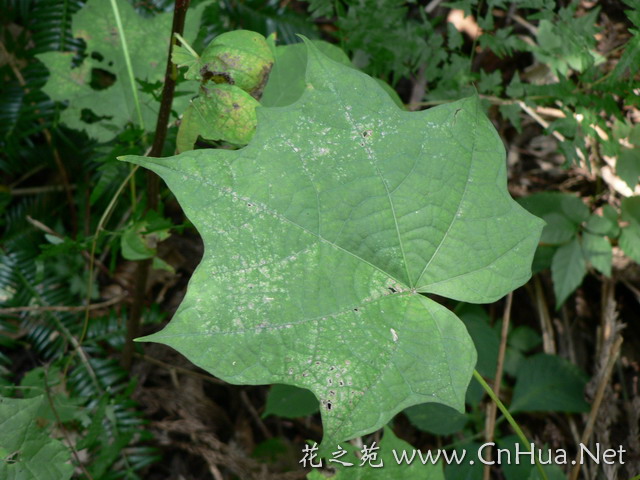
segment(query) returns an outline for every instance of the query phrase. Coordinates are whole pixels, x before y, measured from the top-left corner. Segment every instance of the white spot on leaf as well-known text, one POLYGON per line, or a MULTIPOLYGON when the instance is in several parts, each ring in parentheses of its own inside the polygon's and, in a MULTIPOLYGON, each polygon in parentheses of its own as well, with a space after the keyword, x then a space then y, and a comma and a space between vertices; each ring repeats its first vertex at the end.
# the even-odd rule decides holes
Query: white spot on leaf
POLYGON ((396 342, 398 341, 398 335, 396 331, 392 328, 391 327, 390 332, 391 332, 393 341, 396 342))

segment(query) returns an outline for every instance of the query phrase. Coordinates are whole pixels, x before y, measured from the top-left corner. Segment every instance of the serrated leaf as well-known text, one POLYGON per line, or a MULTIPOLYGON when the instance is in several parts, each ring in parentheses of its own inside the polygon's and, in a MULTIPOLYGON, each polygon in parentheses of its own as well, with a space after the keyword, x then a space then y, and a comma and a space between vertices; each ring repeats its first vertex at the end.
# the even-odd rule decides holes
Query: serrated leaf
POLYGON ((611 276, 613 254, 611 245, 607 239, 601 236, 592 234, 585 232, 582 236, 582 247, 585 258, 593 267, 601 273, 609 277, 611 276))
POLYGON ((436 402, 461 410, 476 356, 470 337, 456 315, 420 293, 433 293, 470 302, 492 302, 530 278, 530 263, 543 223, 511 200, 506 188, 505 153, 500 139, 474 97, 421 112, 402 112, 372 78, 327 58, 309 43, 306 88, 300 100, 286 107, 257 109, 259 126, 250 144, 239 150, 200 150, 165 159, 125 157, 157 172, 164 178, 203 237, 206 254, 192 277, 188 292, 172 321, 160 332, 143 339, 171 345, 207 371, 230 382, 246 384, 281 383, 310 389, 320 400, 326 446, 377 430, 400 410, 417 403, 436 402))
MULTIPOLYGON (((67 103, 67 108, 61 113, 61 121, 70 128, 83 131, 100 142, 113 139, 128 122, 140 124, 128 75, 119 32, 110 2, 102 0, 89 0, 73 18, 73 36, 86 42, 86 56, 79 66, 74 66, 73 61, 76 54, 67 52, 49 52, 37 55, 50 71, 50 76, 43 90, 52 100, 67 103), (115 77, 114 83, 106 88, 98 90, 91 87, 92 69, 99 69, 115 77), (88 118, 87 112, 92 112, 93 119, 88 118)), ((171 13, 162 13, 146 19, 137 14, 126 0, 116 0, 136 79, 152 84, 164 80, 172 18, 171 13)), ((142 120, 146 129, 154 129, 159 105, 152 92, 146 92, 138 85, 142 120)), ((205 2, 190 11, 186 21, 184 38, 194 39, 205 2)), ((188 96, 176 96, 174 107, 177 111, 183 111, 188 101, 188 96)), ((197 91, 197 83, 183 84, 178 88, 187 91, 197 91)))
POLYGON ((70 462, 70 450, 59 441, 49 437, 48 431, 38 427, 37 416, 39 411, 46 400, 44 394, 30 399, 21 399, 0 397, 0 448, 5 454, 0 462, 0 477, 4 480, 27 480, 31 479, 46 480, 65 480, 71 478, 73 471, 73 466, 70 462))
POLYGON ((630 81, 634 77, 633 73, 640 60, 640 35, 637 29, 629 29, 634 34, 625 47, 619 60, 616 64, 616 66, 613 72, 613 78, 620 79, 628 75, 630 81))
POLYGON ((589 405, 584 399, 584 390, 587 380, 586 375, 570 362, 558 356, 543 354, 538 354, 525 360, 519 367, 510 410, 514 412, 535 411, 548 411, 581 412, 588 411, 589 405))
MULTIPOLYGON (((522 115, 520 106, 516 104, 504 104, 499 106, 499 110, 502 116, 511 123, 518 133, 522 133, 521 116, 522 115)), ((516 78, 516 76, 513 77, 516 78)))
POLYGON ((581 283, 587 271, 585 259, 577 236, 569 243, 560 247, 553 256, 551 268, 554 292, 556 297, 556 308, 559 309, 566 300, 570 294, 574 292, 581 283))

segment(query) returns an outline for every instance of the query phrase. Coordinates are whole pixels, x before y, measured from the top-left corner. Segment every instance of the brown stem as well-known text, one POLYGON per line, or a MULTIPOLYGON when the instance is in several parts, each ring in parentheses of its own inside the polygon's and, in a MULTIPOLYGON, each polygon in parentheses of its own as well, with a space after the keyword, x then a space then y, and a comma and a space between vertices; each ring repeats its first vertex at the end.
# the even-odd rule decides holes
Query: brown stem
MULTIPOLYGON (((183 34, 186 15, 190 0, 175 0, 173 20, 166 65, 164 84, 153 143, 149 155, 151 157, 160 157, 166 137, 171 111, 176 83, 177 71, 171 60, 171 55, 175 40, 175 33, 183 34)), ((138 262, 133 302, 127 321, 127 337, 123 350, 122 363, 125 369, 130 369, 133 357, 134 347, 133 341, 138 335, 140 329, 141 317, 145 301, 147 281, 152 262, 151 258, 138 262)), ((159 178, 155 173, 147 171, 147 210, 156 210, 158 206, 159 188, 159 178)))
MULTIPOLYGON (((581 438, 581 445, 587 445, 593 432, 595 424, 604 396, 607 385, 608 386, 615 363, 619 355, 621 346, 623 342, 622 336, 618 336, 607 353, 607 362, 603 371, 589 414, 586 425, 581 438)), ((570 480, 577 480, 580 474, 581 464, 579 456, 578 456, 570 475, 570 480)))
MULTIPOLYGON (((510 292, 507 297, 503 318, 501 332, 501 339, 499 347, 495 377, 492 390, 499 399, 504 362, 506 351, 507 340, 510 320, 513 292, 510 292)), ((497 404, 494 402, 490 402, 487 409, 486 428, 485 437, 487 442, 492 442, 494 437, 497 411, 497 404)), ((490 465, 486 464, 483 471, 483 480, 488 480, 490 477, 490 465)))

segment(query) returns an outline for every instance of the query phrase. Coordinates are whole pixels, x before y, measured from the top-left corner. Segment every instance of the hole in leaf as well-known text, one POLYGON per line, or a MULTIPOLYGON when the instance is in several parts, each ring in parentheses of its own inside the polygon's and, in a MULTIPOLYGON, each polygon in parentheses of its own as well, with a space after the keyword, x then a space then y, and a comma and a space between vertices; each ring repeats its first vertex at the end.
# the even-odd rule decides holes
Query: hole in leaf
POLYGON ((110 120, 113 118, 110 116, 99 116, 95 114, 92 110, 85 108, 81 110, 81 120, 86 123, 91 124, 99 122, 103 120, 110 120))
POLYGON ((201 77, 202 75, 203 82, 212 81, 217 84, 222 83, 226 83, 232 85, 236 84, 234 80, 227 72, 213 72, 209 71, 207 66, 204 66, 200 71, 201 77))
POLYGON ((91 71, 91 79, 89 84, 92 89, 97 90, 103 90, 108 88, 114 84, 117 78, 114 74, 105 70, 97 68, 93 68, 91 71))
POLYGON ((388 290, 392 293, 397 293, 397 290, 396 289, 392 287, 388 287, 388 290))

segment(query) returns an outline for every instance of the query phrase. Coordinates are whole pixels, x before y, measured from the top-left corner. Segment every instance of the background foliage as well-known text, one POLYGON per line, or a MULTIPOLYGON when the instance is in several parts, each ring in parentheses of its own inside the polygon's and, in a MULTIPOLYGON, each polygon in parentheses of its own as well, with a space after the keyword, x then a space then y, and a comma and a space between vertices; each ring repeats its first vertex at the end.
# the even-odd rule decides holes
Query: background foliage
MULTIPOLYGON (((170 350, 152 346, 137 349, 132 365, 122 361, 131 310, 142 307, 145 332, 155 331, 175 311, 202 251, 200 241, 169 191, 162 189, 158 209, 148 210, 148 177, 115 160, 123 154, 144 155, 151 143, 168 48, 171 0, 117 1, 131 51, 133 78, 118 44, 92 43, 99 24, 86 18, 85 4, 102 9, 93 19, 112 15, 112 2, 89 0, 6 0, 0 10, 0 172, 0 419, 10 418, 30 441, 18 446, 10 435, 0 434, 0 476, 20 466, 41 445, 51 453, 50 472, 41 478, 274 478, 305 478, 299 462, 304 441, 321 439, 317 400, 303 391, 279 387, 233 387, 203 373, 170 350), (137 264, 146 260, 157 266, 141 281, 137 264), (84 87, 70 91, 73 78, 84 78, 84 87), (115 98, 112 87, 125 86, 115 98), (20 418, 37 419, 29 427, 20 418)), ((192 2, 186 38, 199 53, 220 33, 240 28, 276 35, 279 44, 295 43, 295 33, 331 42, 345 51, 354 66, 392 85, 407 109, 419 110, 477 93, 506 145, 510 189, 524 207, 547 222, 534 262, 534 278, 509 299, 481 307, 442 301, 462 319, 478 350, 477 370, 490 382, 497 377, 501 395, 527 434, 536 444, 575 451, 578 442, 624 445, 630 453, 624 465, 583 465, 581 478, 628 478, 640 472, 638 368, 638 300, 640 293, 640 164, 637 66, 640 62, 640 8, 635 0, 602 2, 538 0, 387 1, 363 0, 292 2, 230 1, 192 2)), ((466 449, 494 438, 500 447, 513 448, 512 432, 493 410, 478 384, 469 385, 464 414, 433 404, 418 405, 395 417, 388 429, 361 440, 363 444, 406 442, 416 448, 466 449)), ((180 79, 163 155, 175 153, 178 119, 199 85, 180 79)), ((440 466, 433 478, 483 478, 482 466, 440 466)), ((506 465, 500 472, 507 479, 527 478, 531 472, 506 465)), ((228 147, 224 142, 199 139, 195 148, 228 147)), ((565 465, 548 472, 549 479, 573 474, 565 465)), ((345 479, 359 471, 346 468, 335 476, 345 479)))

